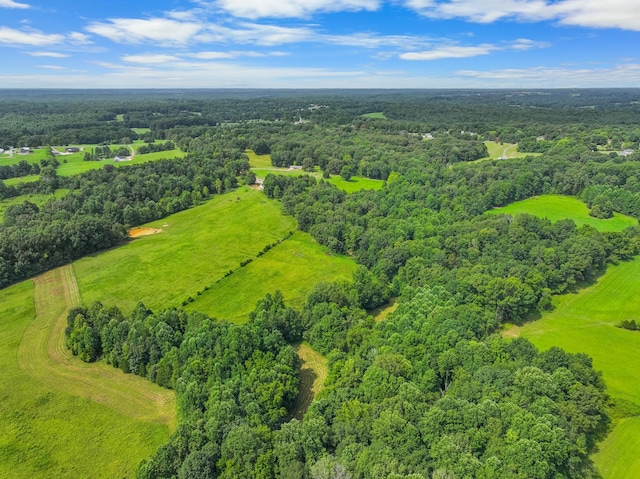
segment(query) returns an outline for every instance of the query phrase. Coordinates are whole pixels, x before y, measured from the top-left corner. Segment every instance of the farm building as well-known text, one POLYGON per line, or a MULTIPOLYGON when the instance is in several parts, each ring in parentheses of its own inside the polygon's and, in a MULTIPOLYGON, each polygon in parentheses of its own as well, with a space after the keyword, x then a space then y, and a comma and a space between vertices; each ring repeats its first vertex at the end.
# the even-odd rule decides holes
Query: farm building
POLYGON ((67 147, 66 149, 66 153, 75 153, 80 151, 80 148, 78 147, 67 147))

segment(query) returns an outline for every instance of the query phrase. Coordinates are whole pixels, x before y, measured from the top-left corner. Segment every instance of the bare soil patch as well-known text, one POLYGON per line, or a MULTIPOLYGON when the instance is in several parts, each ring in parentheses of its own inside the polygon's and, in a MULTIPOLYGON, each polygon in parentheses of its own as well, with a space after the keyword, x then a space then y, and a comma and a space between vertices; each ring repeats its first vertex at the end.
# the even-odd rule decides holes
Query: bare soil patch
POLYGON ((142 228, 134 228, 129 231, 129 237, 134 238, 142 236, 157 234, 162 232, 163 230, 161 229, 141 227, 142 228))

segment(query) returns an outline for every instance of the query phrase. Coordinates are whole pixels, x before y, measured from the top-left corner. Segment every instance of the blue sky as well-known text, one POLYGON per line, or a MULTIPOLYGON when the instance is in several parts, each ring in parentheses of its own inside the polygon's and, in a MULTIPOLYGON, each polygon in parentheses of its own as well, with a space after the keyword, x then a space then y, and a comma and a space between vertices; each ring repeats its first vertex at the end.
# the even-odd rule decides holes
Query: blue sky
POLYGON ((640 87, 640 7, 637 0, 197 0, 88 0, 0 0, 0 88, 537 88, 572 87, 640 87))

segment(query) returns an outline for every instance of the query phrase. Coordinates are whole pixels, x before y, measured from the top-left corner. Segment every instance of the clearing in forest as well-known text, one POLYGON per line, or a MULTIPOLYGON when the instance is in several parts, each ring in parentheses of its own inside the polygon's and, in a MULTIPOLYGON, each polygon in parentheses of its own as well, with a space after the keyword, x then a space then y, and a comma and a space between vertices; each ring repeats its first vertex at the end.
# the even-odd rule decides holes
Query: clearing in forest
POLYGON ((0 223, 4 222, 4 215, 8 206, 24 203, 25 200, 35 204, 40 207, 42 206, 52 199, 58 199, 63 197, 71 191, 67 189, 58 189, 52 194, 29 194, 5 199, 0 201, 0 223))
POLYGON ((280 240, 297 227, 295 220, 283 214, 278 203, 268 199, 260 192, 245 187, 222 195, 217 195, 205 203, 143 226, 150 228, 163 229, 163 233, 141 237, 113 249, 78 260, 74 265, 84 303, 88 305, 97 300, 108 306, 117 305, 125 315, 129 314, 140 300, 153 311, 175 306, 179 306, 189 297, 195 298, 198 292, 211 285, 224 276, 228 271, 237 269, 240 263, 253 258, 268 245, 280 240))
POLYGON ((141 378, 132 378, 140 387, 130 384, 130 378, 106 364, 86 364, 71 356, 62 347, 67 307, 78 300, 69 266, 45 274, 34 281, 25 281, 0 291, 0 397, 3 403, 0 418, 0 477, 23 479, 92 477, 97 478, 133 477, 140 461, 151 454, 168 439, 170 431, 167 422, 174 424, 176 414, 172 391, 163 390, 141 378), (166 413, 139 397, 150 398, 159 393, 169 399, 163 403, 166 413), (89 371, 94 369, 101 371, 93 376, 89 371))
POLYGON ((512 203, 506 206, 489 210, 487 214, 505 214, 514 215, 526 213, 542 218, 547 218, 553 222, 563 219, 572 219, 578 227, 587 224, 602 232, 609 231, 621 231, 630 226, 638 225, 638 221, 634 218, 615 212, 613 218, 605 219, 600 219, 589 216, 589 209, 585 203, 574 197, 559 195, 542 195, 512 203))
POLYGON ((299 389, 300 391, 292 415, 296 419, 301 420, 316 396, 323 388, 328 370, 328 359, 311 348, 309 344, 305 342, 296 347, 296 352, 301 361, 301 367, 300 374, 301 380, 299 389))
POLYGON ((302 306, 309 291, 319 282, 329 282, 339 279, 350 279, 356 265, 352 258, 331 253, 326 247, 320 245, 307 233, 296 231, 293 235, 230 275, 221 279, 195 298, 194 302, 188 305, 187 309, 197 310, 214 317, 240 323, 247 322, 250 311, 254 311, 257 301, 269 293, 273 293, 277 290, 281 291, 288 305, 296 307, 302 306))
POLYGON ((602 371, 607 390, 613 401, 613 415, 619 418, 614 423, 615 427, 608 437, 600 446, 600 452, 594 456, 594 460, 604 478, 629 479, 640 477, 640 457, 636 454, 640 447, 640 364, 640 331, 631 331, 615 327, 620 321, 634 319, 640 322, 640 257, 631 261, 608 267, 606 273, 598 279, 596 283, 575 293, 570 293, 553 298, 555 310, 543 314, 541 319, 527 324, 520 328, 520 335, 529 339, 541 349, 558 346, 570 352, 583 352, 593 358, 594 369, 602 371))

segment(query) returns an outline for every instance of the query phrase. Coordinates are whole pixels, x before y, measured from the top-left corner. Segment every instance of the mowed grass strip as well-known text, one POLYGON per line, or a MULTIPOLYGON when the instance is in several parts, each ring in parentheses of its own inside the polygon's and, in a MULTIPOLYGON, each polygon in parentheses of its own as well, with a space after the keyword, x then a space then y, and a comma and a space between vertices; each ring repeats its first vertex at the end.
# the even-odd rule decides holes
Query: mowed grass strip
MULTIPOLYGON (((324 179, 347 193, 351 193, 366 189, 377 190, 381 189, 384 184, 384 180, 371 179, 363 177, 352 177, 347 181, 338 175, 331 175, 330 179, 324 179)), ((322 179, 322 174, 318 172, 308 172, 298 169, 278 168, 273 167, 269 168, 254 168, 253 171, 258 178, 264 178, 269 174, 298 176, 307 175, 313 176, 318 180, 322 179)))
MULTIPOLYGON (((519 334, 531 340, 538 347, 544 350, 557 345, 570 352, 582 352, 593 358, 594 369, 602 371, 608 393, 612 398, 630 402, 640 409, 640 332, 626 330, 615 327, 621 320, 630 319, 640 320, 640 257, 611 267, 596 283, 574 294, 567 294, 553 298, 555 310, 544 314, 541 319, 527 324, 520 328, 519 334)), ((640 447, 640 416, 620 420, 606 440, 600 446, 600 452, 593 457, 604 478, 629 479, 640 477, 640 456, 636 455, 640 447)))
POLYGON ((187 309, 200 311, 214 317, 240 323, 247 322, 250 311, 254 311, 257 301, 269 293, 274 293, 277 289, 282 292, 286 303, 297 308, 303 304, 309 291, 319 282, 329 282, 338 279, 350 279, 356 265, 352 258, 331 254, 328 249, 320 245, 307 233, 296 231, 293 235, 267 252, 218 282, 195 298, 195 302, 188 304, 187 309))
POLYGON ((59 368, 37 372, 37 378, 27 372, 38 368, 49 341, 46 337, 54 331, 43 323, 36 327, 32 325, 43 318, 35 319, 34 284, 31 280, 0 290, 0 395, 2 410, 0 417, 0 477, 17 479, 74 478, 80 477, 109 478, 133 477, 140 461, 154 453, 157 448, 168 440, 169 428, 164 424, 137 420, 102 404, 87 399, 86 395, 74 396, 68 390, 83 378, 73 376, 57 381, 59 368), (27 351, 21 341, 28 338, 36 348, 27 351), (38 378, 49 375, 44 382, 38 378))
POLYGON ((266 245, 274 243, 296 228, 295 220, 283 214, 278 203, 267 199, 263 193, 245 187, 216 197, 206 203, 143 226, 163 230, 158 234, 137 238, 122 246, 79 260, 74 265, 84 303, 89 305, 96 301, 120 307, 128 315, 140 300, 153 311, 173 306, 180 306, 187 297, 196 297, 197 293, 221 278, 230 270, 236 269, 242 261, 255 257, 266 245))
POLYGON ((301 420, 316 396, 320 393, 324 386, 328 371, 328 363, 327 358, 316 352, 308 343, 304 342, 296 347, 296 352, 301 361, 299 395, 293 410, 292 415, 295 419, 301 420))
POLYGON ((578 227, 587 224, 602 232, 611 231, 621 231, 630 226, 638 225, 638 221, 634 218, 615 212, 613 218, 605 219, 600 219, 589 216, 589 210, 586 204, 574 197, 559 195, 542 195, 513 203, 504 207, 494 208, 486 213, 491 214, 507 214, 514 215, 526 213, 543 218, 547 218, 553 222, 563 219, 572 219, 578 227))

